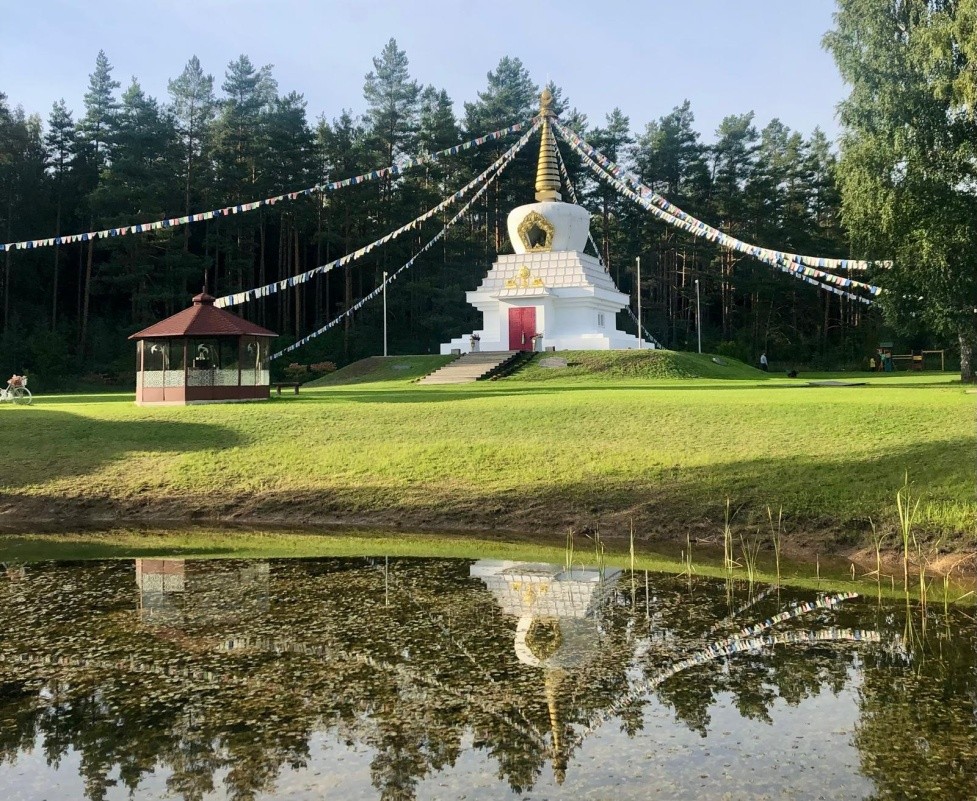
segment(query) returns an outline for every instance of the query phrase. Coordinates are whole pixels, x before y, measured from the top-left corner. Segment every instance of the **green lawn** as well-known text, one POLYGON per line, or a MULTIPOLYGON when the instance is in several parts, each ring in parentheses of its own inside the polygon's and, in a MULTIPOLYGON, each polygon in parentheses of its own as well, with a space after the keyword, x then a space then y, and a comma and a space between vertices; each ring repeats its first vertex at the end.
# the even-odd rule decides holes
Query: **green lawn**
POLYGON ((474 385, 423 387, 410 382, 434 357, 398 357, 415 366, 394 370, 395 360, 384 360, 379 382, 352 374, 353 383, 333 383, 262 403, 138 409, 129 395, 40 396, 30 408, 0 405, 0 433, 11 458, 1 480, 0 521, 27 530, 38 520, 247 520, 303 525, 333 522, 448 530, 507 528, 553 540, 568 528, 600 525, 609 534, 622 533, 633 518, 640 538, 684 538, 689 527, 699 539, 719 538, 727 497, 744 527, 765 525, 766 507, 782 508, 792 537, 799 542, 816 530, 864 538, 871 519, 884 528, 895 521, 895 494, 907 472, 921 500, 920 522, 927 531, 949 535, 958 547, 974 546, 975 399, 947 374, 835 374, 834 379, 869 382, 865 387, 816 387, 735 364, 717 365, 708 358, 679 353, 670 365, 649 362, 644 374, 629 351, 607 369, 586 369, 578 355, 566 354, 570 367, 547 371, 535 362, 511 378, 474 385), (742 378, 692 378, 720 367, 742 378), (648 378, 662 371, 674 377, 648 378))

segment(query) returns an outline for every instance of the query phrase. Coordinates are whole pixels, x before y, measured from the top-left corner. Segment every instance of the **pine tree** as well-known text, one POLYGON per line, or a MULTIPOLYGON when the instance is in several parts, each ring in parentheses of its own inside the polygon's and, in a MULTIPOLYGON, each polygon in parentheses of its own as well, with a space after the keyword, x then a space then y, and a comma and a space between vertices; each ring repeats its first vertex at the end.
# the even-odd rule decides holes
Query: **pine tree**
MULTIPOLYGON (((47 163, 50 169, 54 184, 55 206, 54 235, 59 237, 63 231, 62 227, 71 163, 76 154, 77 146, 77 137, 74 122, 63 98, 53 105, 48 121, 48 132, 45 137, 45 144, 47 151, 47 163)), ((51 331, 57 329, 61 245, 54 246, 51 303, 51 331)))
MULTIPOLYGON (((595 176, 587 181, 588 190, 587 194, 600 208, 597 227, 597 235, 604 264, 619 283, 621 277, 618 258, 625 246, 626 228, 622 221, 630 210, 625 204, 629 203, 611 185, 595 176)), ((606 118, 606 126, 596 128, 589 132, 586 137, 589 143, 610 160, 626 168, 630 166, 628 162, 630 151, 635 141, 630 132, 630 119, 616 107, 606 118)))
MULTIPOLYGON (((213 89, 213 75, 204 74, 198 58, 193 55, 179 77, 168 82, 168 89, 171 99, 172 111, 177 123, 177 130, 181 139, 183 150, 184 184, 184 214, 190 214, 197 183, 197 164, 203 159, 204 145, 209 135, 209 130, 216 113, 216 102, 213 89)), ((189 247, 189 226, 185 235, 185 248, 189 247)))
MULTIPOLYGON (((642 304, 651 314, 652 327, 667 332, 666 339, 671 344, 677 344, 691 335, 694 318, 694 282, 700 271, 701 252, 697 241, 672 226, 661 223, 643 211, 630 229, 640 232, 636 252, 645 256, 645 276, 650 286, 648 301, 642 304)), ((633 150, 636 169, 643 182, 688 212, 701 214, 709 187, 709 176, 704 147, 696 130, 690 101, 686 100, 660 119, 647 125, 645 131, 637 140, 633 150)))
MULTIPOLYGON (((333 259, 350 252, 366 242, 364 235, 371 211, 375 211, 375 195, 365 184, 333 193, 326 197, 327 227, 324 233, 326 259, 333 259)), ((357 175, 366 169, 370 156, 366 130, 347 110, 331 124, 321 119, 317 132, 317 142, 322 158, 326 179, 330 180, 357 175)), ((348 264, 343 267, 342 299, 334 302, 329 291, 328 274, 323 283, 325 295, 323 306, 329 319, 354 304, 353 265, 348 264)), ((348 316, 343 324, 342 345, 344 357, 349 359, 352 319, 348 316)))
POLYGON ((119 106, 113 91, 120 87, 120 83, 111 78, 112 68, 104 52, 100 50, 96 59, 95 71, 89 76, 89 90, 84 94, 85 115, 80 122, 80 133, 91 152, 93 166, 97 172, 102 170, 110 160, 110 145, 119 106))
MULTIPOLYGON (((520 59, 506 56, 501 59, 495 70, 487 74, 488 84, 486 90, 477 94, 477 101, 464 103, 466 136, 475 136, 512 125, 518 122, 528 122, 538 110, 538 87, 532 80, 520 59)), ((482 257, 486 261, 508 246, 505 218, 511 208, 531 200, 537 150, 530 145, 526 147, 502 177, 486 195, 483 208, 486 221, 486 246, 482 257)), ((474 169, 481 172, 500 156, 510 145, 500 142, 482 148, 470 159, 474 169)))
POLYGON ((259 181, 257 157, 262 147, 265 133, 262 129, 264 118, 272 108, 277 97, 277 84, 271 74, 271 65, 256 69, 245 54, 228 65, 222 88, 226 95, 214 133, 218 177, 224 192, 224 201, 228 202, 241 197, 240 193, 248 187, 252 187, 259 181))
MULTIPOLYGON (((157 101, 144 93, 137 80, 133 80, 125 92, 116 118, 112 144, 113 162, 93 200, 102 220, 111 226, 135 223, 134 215, 146 219, 165 217, 182 207, 184 193, 178 170, 182 155, 173 119, 161 109, 157 101)), ((108 261, 101 270, 99 286, 127 298, 133 325, 148 321, 155 305, 169 297, 176 287, 185 287, 184 276, 174 277, 169 270, 161 269, 164 254, 182 249, 182 235, 168 229, 157 232, 111 240, 107 245, 108 261)))
MULTIPOLYGON (((85 144, 86 156, 84 163, 87 167, 87 181, 90 193, 96 193, 104 170, 111 162, 110 144, 113 136, 119 105, 113 92, 121 85, 110 77, 112 69, 104 52, 100 50, 97 57, 95 70, 89 77, 89 89, 84 96, 85 114, 79 125, 80 140, 85 144)), ((83 293, 79 324, 79 351, 84 354, 87 344, 87 340, 91 287, 94 264, 94 239, 88 243, 84 276, 82 280, 83 293)), ((89 226, 95 228, 96 214, 89 196, 89 226)))
MULTIPOLYGON (((401 156, 415 151, 419 110, 420 86, 410 78, 406 53, 398 48, 395 40, 391 38, 379 56, 373 59, 374 69, 365 76, 364 95, 367 107, 364 117, 372 162, 375 167, 382 168, 394 163, 401 156)), ((375 231, 379 234, 406 222, 418 215, 416 181, 410 179, 395 181, 389 176, 385 176, 374 186, 378 199, 375 231)), ((373 266, 373 284, 379 284, 383 271, 389 271, 407 252, 402 240, 381 249, 373 266)))
POLYGON ((520 59, 507 56, 501 59, 495 70, 487 73, 488 84, 485 91, 477 93, 477 101, 464 103, 467 133, 475 135, 511 125, 517 122, 526 121, 538 110, 538 87, 533 81, 520 59))
POLYGON ((699 134, 694 128, 694 117, 689 100, 685 100, 682 105, 673 109, 671 113, 647 125, 644 134, 637 140, 634 157, 637 170, 643 181, 678 205, 692 210, 701 204, 709 183, 708 169, 705 159, 705 148, 700 142, 699 134))
MULTIPOLYGON (((267 193, 274 180, 266 158, 269 150, 267 125, 278 95, 277 84, 272 76, 270 64, 257 70, 245 54, 228 64, 222 88, 227 97, 221 102, 218 118, 212 127, 212 153, 217 187, 221 205, 248 201, 267 193)), ((260 239, 257 220, 240 218, 232 220, 216 220, 207 244, 213 255, 213 269, 209 276, 209 288, 213 291, 232 291, 253 280, 255 240, 260 239)))
POLYGON ((396 40, 391 37, 379 56, 373 59, 374 69, 365 76, 364 95, 367 105, 365 120, 372 144, 383 166, 390 165, 401 152, 411 150, 416 131, 420 88, 417 82, 410 79, 406 53, 398 48, 396 40))

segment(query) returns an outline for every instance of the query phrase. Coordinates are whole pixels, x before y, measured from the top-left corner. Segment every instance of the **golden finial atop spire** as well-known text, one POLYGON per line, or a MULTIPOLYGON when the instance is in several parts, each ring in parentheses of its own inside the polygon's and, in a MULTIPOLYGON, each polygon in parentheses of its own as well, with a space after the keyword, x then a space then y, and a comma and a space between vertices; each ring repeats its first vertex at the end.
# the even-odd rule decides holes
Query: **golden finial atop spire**
POLYGON ((549 87, 545 87, 540 96, 540 114, 546 116, 554 115, 552 105, 554 97, 549 87))
POLYGON ((562 197, 559 190, 561 185, 557 163, 556 152, 556 143, 549 122, 551 116, 555 116, 553 109, 553 94, 547 86, 540 95, 540 115, 542 119, 541 140, 535 187, 535 196, 537 201, 561 201, 562 197))

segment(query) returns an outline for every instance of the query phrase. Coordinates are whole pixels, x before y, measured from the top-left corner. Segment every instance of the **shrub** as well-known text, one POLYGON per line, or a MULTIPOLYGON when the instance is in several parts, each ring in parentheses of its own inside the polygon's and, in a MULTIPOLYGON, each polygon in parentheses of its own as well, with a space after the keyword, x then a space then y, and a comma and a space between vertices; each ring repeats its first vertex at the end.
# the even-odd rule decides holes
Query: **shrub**
POLYGON ((309 369, 308 365, 296 363, 291 363, 284 369, 284 373, 287 379, 291 381, 299 382, 308 378, 309 376, 309 369))
POLYGON ((337 369, 336 364, 330 361, 324 361, 309 365, 310 372, 320 375, 333 372, 337 369))
POLYGON ((718 346, 716 350, 717 355, 741 361, 747 364, 751 363, 748 347, 742 343, 734 341, 723 341, 718 346))

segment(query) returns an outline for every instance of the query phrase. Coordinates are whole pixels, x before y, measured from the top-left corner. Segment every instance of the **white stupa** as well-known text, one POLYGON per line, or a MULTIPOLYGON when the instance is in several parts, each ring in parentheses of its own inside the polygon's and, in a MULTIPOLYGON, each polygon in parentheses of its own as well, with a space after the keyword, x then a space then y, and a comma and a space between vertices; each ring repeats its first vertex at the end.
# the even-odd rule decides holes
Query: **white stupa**
POLYGON ((590 213, 581 206, 562 202, 555 141, 548 119, 553 115, 551 92, 547 89, 541 94, 541 142, 536 181, 536 203, 520 206, 509 212, 507 229, 515 254, 499 256, 477 290, 466 293, 467 301, 483 314, 482 328, 441 345, 441 353, 446 355, 457 349, 464 353, 471 351, 473 337, 477 337, 476 347, 482 351, 541 350, 608 350, 655 346, 616 328, 616 313, 628 305, 629 296, 619 291, 597 258, 583 252, 589 237, 590 213))

